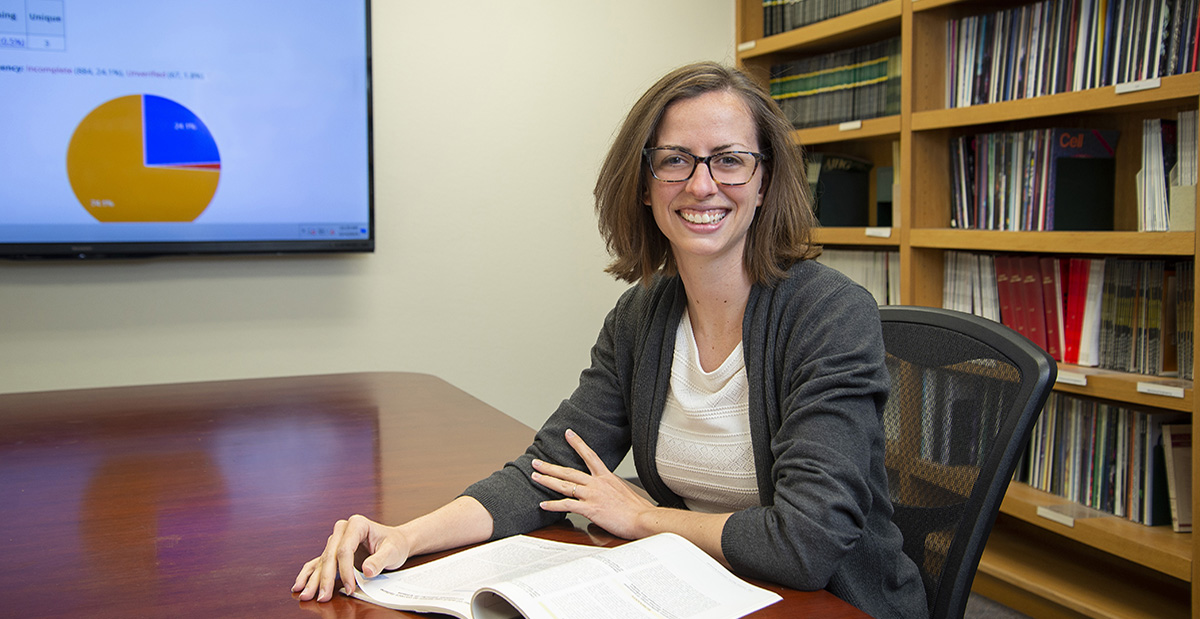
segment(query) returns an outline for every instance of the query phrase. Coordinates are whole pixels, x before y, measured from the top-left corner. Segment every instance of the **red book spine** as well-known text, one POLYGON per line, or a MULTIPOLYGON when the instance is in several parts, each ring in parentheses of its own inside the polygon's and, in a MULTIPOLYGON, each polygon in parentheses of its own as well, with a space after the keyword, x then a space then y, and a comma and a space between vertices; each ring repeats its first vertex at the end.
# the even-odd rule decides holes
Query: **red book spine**
POLYGON ((1026 313, 1027 337, 1044 350, 1050 351, 1046 335, 1045 309, 1043 302, 1043 290, 1041 282, 1040 266, 1037 256, 1023 256, 1019 260, 1023 288, 1026 313))
POLYGON ((1001 255, 997 255, 994 259, 994 267, 997 285, 997 291, 1000 307, 1001 323, 1015 330, 1016 328, 1012 313, 1013 312, 1011 295, 1008 283, 1009 275, 1007 265, 1008 257, 1001 255))
MULTIPOLYGON (((1018 259, 1004 255, 997 255, 995 259, 998 278, 1002 271, 1005 275, 1008 303, 1010 309, 1009 316, 1005 317, 1002 310, 1002 323, 1015 330, 1023 336, 1028 337, 1026 322, 1026 314, 1022 297, 1021 276, 1019 269, 1018 259)), ((1002 308, 1005 301, 1001 301, 1002 308)))
POLYGON ((1064 322, 1065 339, 1064 362, 1071 364, 1078 364, 1079 359, 1080 341, 1084 310, 1087 298, 1087 289, 1090 259, 1071 258, 1069 266, 1070 274, 1068 280, 1069 291, 1066 298, 1067 312, 1064 322))
POLYGON ((1042 293, 1046 330, 1047 350, 1055 360, 1063 362, 1061 312, 1062 296, 1059 292, 1061 288, 1058 282, 1059 276, 1058 259, 1049 257, 1042 257, 1039 261, 1041 275, 1042 293))

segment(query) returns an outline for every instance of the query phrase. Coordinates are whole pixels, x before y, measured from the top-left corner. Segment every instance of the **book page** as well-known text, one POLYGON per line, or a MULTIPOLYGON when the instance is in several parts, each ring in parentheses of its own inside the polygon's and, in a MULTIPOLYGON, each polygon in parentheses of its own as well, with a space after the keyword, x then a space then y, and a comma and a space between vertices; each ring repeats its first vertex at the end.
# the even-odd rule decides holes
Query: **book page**
POLYGON ((780 600, 780 596, 740 580, 701 550, 680 536, 667 533, 633 542, 555 567, 492 584, 474 598, 474 619, 506 619, 513 616, 511 607, 520 608, 528 619, 596 619, 608 617, 635 617, 681 619, 709 619, 741 617, 780 600))
POLYGON ((443 612, 466 619, 470 617, 471 596, 483 586, 501 580, 514 578, 604 551, 603 548, 558 542, 525 536, 514 536, 489 543, 422 565, 384 574, 368 579, 356 570, 358 588, 352 596, 386 607, 421 612, 443 612))

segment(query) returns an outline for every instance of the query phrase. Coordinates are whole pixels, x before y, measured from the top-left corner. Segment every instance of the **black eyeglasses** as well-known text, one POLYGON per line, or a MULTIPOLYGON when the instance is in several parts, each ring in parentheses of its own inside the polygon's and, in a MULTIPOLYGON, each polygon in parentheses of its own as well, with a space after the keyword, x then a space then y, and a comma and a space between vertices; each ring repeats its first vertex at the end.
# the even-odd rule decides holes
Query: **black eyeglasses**
POLYGON ((643 154, 647 161, 653 177, 659 181, 673 183, 687 181, 693 176, 698 165, 702 163, 708 167, 710 175, 717 183, 728 186, 744 185, 752 179, 760 162, 767 158, 764 154, 747 151, 726 151, 700 157, 681 149, 670 147, 653 147, 643 149, 643 154))

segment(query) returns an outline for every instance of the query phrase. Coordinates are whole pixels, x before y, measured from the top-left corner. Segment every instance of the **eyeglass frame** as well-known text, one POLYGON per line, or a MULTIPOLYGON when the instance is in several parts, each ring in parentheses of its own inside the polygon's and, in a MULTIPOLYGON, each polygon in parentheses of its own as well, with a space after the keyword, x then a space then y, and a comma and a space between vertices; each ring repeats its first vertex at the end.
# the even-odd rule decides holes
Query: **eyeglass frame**
POLYGON ((752 181, 753 177, 761 163, 767 159, 767 154, 750 151, 732 150, 722 151, 702 157, 696 155, 683 149, 675 147, 645 147, 642 152, 652 176, 656 180, 666 183, 676 183, 685 182, 691 179, 699 165, 703 163, 708 169, 710 177, 717 183, 724 186, 743 186, 752 181), (747 180, 740 183, 728 183, 717 180, 713 174, 710 162, 713 158, 729 154, 743 154, 752 156, 755 164, 747 180), (689 156, 693 159, 693 168, 687 177, 677 180, 660 179, 655 173, 651 155, 653 151, 676 151, 689 156))

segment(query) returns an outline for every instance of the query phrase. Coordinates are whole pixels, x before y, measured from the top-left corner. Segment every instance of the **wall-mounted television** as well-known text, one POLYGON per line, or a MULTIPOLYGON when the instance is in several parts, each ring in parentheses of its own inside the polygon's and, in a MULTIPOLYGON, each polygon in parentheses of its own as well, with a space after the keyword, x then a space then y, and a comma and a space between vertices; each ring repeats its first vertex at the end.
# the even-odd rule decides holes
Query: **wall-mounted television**
POLYGON ((374 250, 369 0, 0 0, 0 258, 79 258, 198 254, 325 252, 369 252, 374 250))

